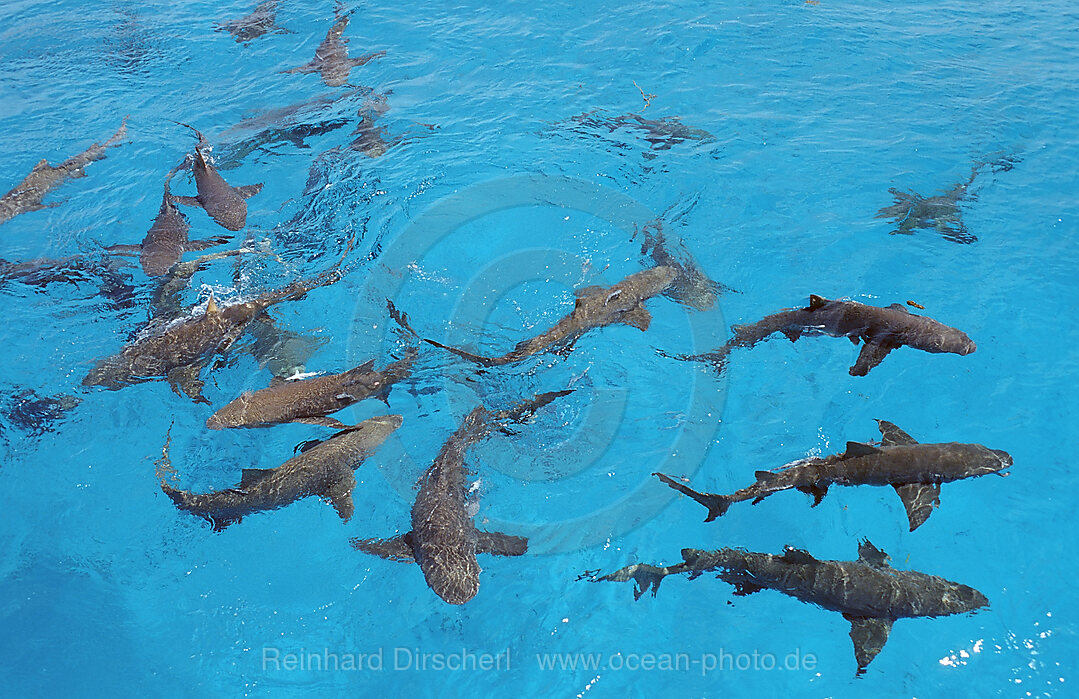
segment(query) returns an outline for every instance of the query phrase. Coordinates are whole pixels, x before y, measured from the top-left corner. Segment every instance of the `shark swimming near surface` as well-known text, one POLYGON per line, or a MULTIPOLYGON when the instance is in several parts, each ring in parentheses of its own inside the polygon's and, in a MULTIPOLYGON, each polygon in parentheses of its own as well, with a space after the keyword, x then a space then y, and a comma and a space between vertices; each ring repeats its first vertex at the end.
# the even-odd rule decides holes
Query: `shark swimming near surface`
POLYGON ((222 32, 227 32, 233 36, 236 42, 244 44, 269 32, 284 33, 293 33, 289 30, 276 25, 277 0, 267 0, 257 5, 252 12, 242 18, 215 25, 215 31, 222 32))
POLYGON ((324 39, 316 49, 314 59, 301 66, 283 71, 281 73, 307 73, 318 72, 326 86, 336 87, 346 84, 351 70, 385 55, 386 51, 377 51, 353 58, 348 56, 347 39, 341 38, 350 20, 350 13, 342 13, 339 3, 335 11, 335 21, 324 39))
POLYGON ((202 133, 190 125, 177 122, 176 123, 192 130, 198 139, 194 154, 189 161, 194 177, 197 191, 197 196, 171 196, 172 201, 191 206, 202 207, 212 219, 220 225, 230 231, 240 231, 246 224, 247 208, 246 199, 256 195, 263 187, 262 183, 237 187, 229 185, 207 158, 204 151, 211 148, 202 133))
POLYGON ((841 613, 851 625, 850 635, 860 676, 885 646, 894 621, 903 618, 936 617, 972 612, 988 606, 987 598, 974 588, 921 572, 893 569, 887 555, 864 539, 859 546, 859 558, 855 561, 818 560, 806 551, 789 547, 780 556, 731 548, 709 551, 687 548, 681 550, 683 561, 667 567, 636 563, 597 579, 616 582, 635 581, 634 597, 638 600, 650 587, 654 597, 663 577, 688 572, 691 580, 707 571, 716 571, 718 578, 735 587, 734 596, 746 596, 765 589, 773 590, 827 610, 841 613))
POLYGON ((663 219, 657 219, 641 227, 642 245, 641 254, 649 259, 653 265, 668 267, 676 270, 676 277, 663 293, 666 297, 699 311, 705 311, 715 307, 719 293, 734 291, 724 285, 714 281, 707 276, 682 242, 664 233, 663 219))
POLYGON ((84 151, 69 158, 56 166, 49 165, 46 159, 42 159, 18 185, 0 198, 0 225, 20 214, 40 210, 52 205, 43 204, 44 197, 52 190, 68 179, 84 177, 86 165, 106 158, 106 148, 118 146, 126 136, 127 117, 124 117, 120 126, 114 135, 101 144, 95 143, 84 151))
POLYGON ((696 141, 705 142, 714 140, 714 136, 707 131, 686 126, 678 117, 664 117, 656 119, 647 119, 638 114, 625 114, 613 116, 598 109, 571 117, 569 121, 573 124, 572 130, 579 133, 589 134, 605 129, 610 133, 623 129, 639 132, 653 151, 668 150, 687 141, 696 141))
POLYGON ((522 556, 527 550, 527 538, 479 530, 475 527, 466 497, 467 492, 465 459, 468 449, 485 438, 492 427, 511 421, 520 422, 533 414, 535 410, 572 391, 558 391, 538 395, 510 409, 492 413, 482 406, 473 409, 442 447, 434 462, 421 476, 418 483, 419 490, 411 511, 412 531, 389 539, 352 539, 352 546, 358 550, 392 560, 418 563, 430 588, 447 603, 463 605, 478 593, 480 568, 475 555, 482 553, 505 556, 522 556))
POLYGON ((756 471, 756 482, 729 495, 697 492, 665 474, 656 473, 662 482, 708 508, 707 522, 723 515, 732 503, 750 500, 755 504, 775 493, 794 488, 814 497, 813 507, 819 504, 832 485, 850 486, 869 485, 893 487, 905 506, 911 532, 923 524, 938 505, 941 484, 993 473, 1000 474, 1014 462, 1007 452, 973 444, 956 443, 922 444, 890 422, 878 420, 883 439, 879 445, 849 442, 845 452, 822 458, 812 457, 798 461, 775 471, 756 471))
POLYGON ((977 346, 964 332, 927 317, 914 315, 898 302, 883 308, 846 300, 831 300, 811 294, 809 306, 801 309, 789 309, 770 315, 755 323, 732 326, 733 337, 717 350, 704 354, 678 357, 683 360, 709 362, 720 371, 724 369, 730 351, 737 347, 751 347, 779 332, 793 342, 805 335, 826 335, 834 337, 847 337, 854 344, 865 342, 856 362, 849 370, 851 376, 864 376, 881 362, 892 350, 905 346, 933 353, 971 354, 977 346))
POLYGON ((615 324, 629 325, 644 331, 650 326, 651 314, 643 307, 643 302, 665 291, 675 280, 677 273, 674 268, 661 266, 644 270, 630 275, 620 282, 609 287, 591 286, 577 289, 574 309, 553 327, 540 335, 520 342, 508 353, 495 357, 481 356, 428 339, 423 340, 483 366, 499 366, 519 361, 553 347, 560 347, 562 352, 569 352, 577 340, 589 330, 615 324))
POLYGON ((416 353, 414 349, 402 359, 392 363, 380 370, 375 370, 373 360, 341 373, 305 379, 290 380, 275 378, 267 388, 245 393, 217 411, 205 422, 209 429, 268 426, 290 422, 296 422, 343 429, 348 427, 330 415, 368 397, 385 397, 395 383, 409 376, 416 353))
POLYGON ((114 391, 137 383, 165 378, 176 393, 182 393, 199 403, 209 403, 202 394, 201 370, 215 354, 224 353, 248 328, 251 323, 274 304, 301 299, 310 291, 339 281, 343 275, 341 266, 351 247, 351 243, 333 268, 309 280, 296 281, 277 291, 270 292, 249 300, 219 307, 211 294, 203 310, 198 305, 179 318, 165 318, 150 323, 137 338, 118 353, 99 361, 81 382, 85 386, 101 386, 114 391))
POLYGON ((356 484, 354 472, 403 422, 399 414, 371 418, 315 445, 277 467, 270 469, 244 469, 238 487, 201 494, 178 489, 166 481, 172 471, 167 441, 157 468, 163 492, 171 498, 178 508, 204 518, 212 524, 214 531, 219 531, 253 513, 280 508, 306 497, 318 496, 330 503, 344 521, 348 521, 354 513, 352 494, 356 484))

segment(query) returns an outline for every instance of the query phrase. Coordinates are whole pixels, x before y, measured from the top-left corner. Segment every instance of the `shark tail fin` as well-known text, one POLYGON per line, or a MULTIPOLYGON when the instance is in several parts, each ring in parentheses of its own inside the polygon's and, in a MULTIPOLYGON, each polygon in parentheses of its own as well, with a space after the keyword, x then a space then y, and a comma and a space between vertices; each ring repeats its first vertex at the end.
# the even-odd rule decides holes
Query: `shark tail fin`
POLYGON ((573 389, 540 393, 529 399, 521 402, 512 408, 495 413, 491 416, 495 422, 523 422, 533 415, 540 408, 559 398, 572 393, 573 389))
POLYGON ((725 514, 732 501, 728 496, 698 492, 662 473, 652 473, 664 483, 676 490, 690 497, 708 509, 708 515, 704 522, 709 522, 725 514))
POLYGON ((427 338, 423 338, 424 342, 448 351, 470 361, 474 362, 483 366, 492 366, 497 364, 496 359, 473 354, 468 352, 427 338))

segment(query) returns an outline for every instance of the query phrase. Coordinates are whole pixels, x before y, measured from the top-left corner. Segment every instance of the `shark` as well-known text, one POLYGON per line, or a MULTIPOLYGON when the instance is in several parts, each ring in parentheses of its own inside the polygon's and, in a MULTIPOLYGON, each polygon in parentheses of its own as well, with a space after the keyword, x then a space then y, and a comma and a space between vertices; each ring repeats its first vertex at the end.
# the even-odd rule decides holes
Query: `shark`
POLYGON ((201 132, 187 124, 175 122, 193 130, 198 140, 194 155, 187 161, 193 172, 197 192, 197 196, 171 196, 172 200, 179 203, 203 208, 212 219, 220 225, 230 231, 239 231, 246 225, 247 207, 246 200, 261 191, 263 183, 234 187, 228 184, 206 157, 204 150, 209 150, 210 146, 201 132))
POLYGON ((697 492, 665 474, 653 474, 670 487, 690 497, 708 509, 707 522, 725 514, 731 504, 751 500, 755 504, 775 493, 795 488, 814 497, 813 508, 820 503, 831 485, 851 486, 870 485, 893 487, 904 504, 912 532, 924 523, 939 504, 941 484, 995 473, 1000 475, 1014 463, 1007 452, 978 444, 952 443, 921 444, 891 422, 877 420, 882 439, 879 445, 848 441, 845 452, 824 458, 814 457, 798 461, 775 471, 756 471, 754 483, 729 495, 697 492))
POLYGON ((880 209, 874 218, 892 218, 897 227, 890 234, 912 235, 915 229, 926 229, 935 230, 944 238, 956 243, 969 244, 977 242, 977 236, 969 232, 962 219, 960 203, 974 198, 969 189, 987 165, 995 172, 1004 172, 1012 169, 1019 160, 1013 156, 1007 156, 997 160, 977 162, 973 165, 969 177, 937 195, 926 197, 912 191, 903 191, 893 187, 888 190, 893 197, 894 204, 880 209))
POLYGON ((650 588, 654 597, 663 578, 671 574, 690 573, 690 580, 707 571, 716 571, 719 579, 735 587, 734 596, 746 596, 765 589, 773 590, 824 609, 841 613, 851 625, 850 634, 860 677, 885 645, 894 622, 903 618, 939 617, 974 612, 989 605, 987 598, 974 588, 933 575, 890 567, 888 555, 864 539, 858 547, 859 556, 856 561, 818 560, 807 551, 787 546, 782 555, 751 552, 735 548, 724 548, 712 551, 687 548, 681 550, 682 562, 668 566, 641 564, 630 565, 598 579, 616 582, 634 581, 634 595, 637 600, 650 588))
POLYGON ((632 274, 616 284, 608 287, 596 285, 576 289, 574 309, 549 330, 537 336, 520 342, 508 353, 495 357, 481 356, 428 339, 423 341, 486 367, 514 363, 558 345, 562 352, 569 352, 580 337, 590 330, 614 324, 624 324, 646 331, 650 325, 652 315, 643 307, 643 302, 665 291, 676 280, 677 272, 673 267, 658 266, 632 274))
POLYGON ((369 397, 385 397, 395 383, 411 375, 414 351, 401 360, 391 363, 379 371, 374 369, 374 359, 345 372, 305 379, 287 379, 275 378, 268 387, 254 392, 246 392, 214 413, 205 424, 210 429, 245 427, 258 427, 293 422, 345 429, 346 425, 328 415, 369 397))
MULTIPOLYGON (((194 493, 176 488, 162 476, 160 485, 163 491, 180 509, 204 518, 212 524, 214 531, 220 531, 254 513, 280 508, 306 497, 317 496, 329 501, 343 521, 348 521, 354 513, 353 493, 356 483, 354 471, 404 422, 401 415, 388 415, 371 418, 316 445, 272 469, 244 469, 238 487, 207 493, 194 493)), ((157 468, 159 476, 172 473, 167 441, 157 468)))
POLYGON ((611 133, 623 128, 640 132, 653 151, 668 150, 687 141, 696 141, 705 142, 714 140, 714 136, 707 131, 687 126, 677 117, 665 117, 657 119, 647 119, 638 114, 626 114, 611 116, 604 114, 602 110, 594 110, 569 118, 579 127, 575 129, 586 133, 604 128, 611 133))
POLYGON ((851 376, 864 376, 881 362, 892 350, 905 346, 933 353, 949 353, 968 355, 976 350, 976 345, 964 332, 927 317, 912 314, 903 305, 895 303, 883 308, 846 300, 831 300, 811 294, 809 306, 799 309, 788 309, 765 317, 756 323, 732 326, 733 337, 715 351, 703 354, 678 357, 683 360, 709 362, 719 371, 724 369, 730 351, 737 347, 751 347, 779 331, 793 342, 805 335, 826 335, 834 337, 847 337, 855 345, 864 342, 856 362, 849 370, 851 376))
POLYGON ((347 45, 349 39, 343 39, 342 36, 350 20, 350 13, 342 13, 340 3, 335 10, 335 21, 324 39, 316 49, 314 59, 301 66, 283 71, 283 73, 307 73, 318 72, 326 85, 333 87, 345 85, 352 69, 364 65, 372 60, 380 58, 385 55, 385 51, 372 52, 359 57, 349 57, 347 45))
POLYGON ((300 123, 268 127, 250 137, 229 145, 224 151, 218 167, 219 170, 230 170, 240 166, 245 158, 255 151, 270 151, 269 146, 288 143, 299 149, 309 149, 306 139, 328 134, 346 125, 350 121, 345 118, 334 118, 311 123, 300 123))
POLYGON ((535 410, 572 391, 557 391, 538 395, 507 410, 492 413, 482 406, 474 408, 441 448, 433 463, 419 478, 417 495, 411 511, 412 529, 408 533, 388 539, 352 539, 353 547, 366 553, 401 562, 417 561, 429 587, 445 602, 457 605, 466 603, 478 593, 480 568, 476 556, 482 553, 505 556, 519 556, 527 552, 527 538, 482 531, 475 527, 466 497, 467 493, 465 458, 469 449, 488 435, 492 426, 512 421, 519 422, 534 414, 535 410))
POLYGON ((219 307, 212 294, 203 308, 200 303, 179 318, 152 321, 135 340, 127 345, 118 353, 99 361, 81 382, 85 386, 102 386, 111 390, 117 390, 129 385, 162 378, 167 379, 174 392, 186 395, 197 403, 210 403, 202 394, 201 371, 214 355, 226 352, 235 341, 246 332, 251 323, 275 304, 302 299, 310 291, 339 281, 343 275, 341 265, 350 249, 351 244, 334 267, 311 279, 295 281, 282 289, 261 295, 249 300, 219 307))
POLYGON ((109 300, 116 309, 133 307, 135 290, 130 276, 122 272, 111 259, 100 260, 86 255, 74 255, 62 258, 40 258, 18 262, 0 259, 0 286, 10 283, 19 283, 43 288, 54 283, 62 283, 77 286, 85 282, 95 282, 98 287, 98 295, 109 300))
POLYGON ((43 204, 44 197, 52 190, 64 183, 67 179, 84 177, 86 165, 106 158, 106 148, 118 146, 126 136, 127 117, 124 117, 120 126, 113 136, 102 143, 94 143, 84 151, 65 160, 57 166, 49 165, 46 159, 42 159, 18 185, 0 198, 0 225, 18 215, 39 210, 53 206, 43 204))
POLYGON ((252 40, 270 32, 283 33, 292 33, 287 29, 276 25, 277 0, 267 0, 257 5, 251 13, 239 19, 215 24, 215 31, 222 32, 227 32, 232 35, 237 43, 246 44, 252 40))
POLYGON ((734 290, 709 278, 683 244, 664 232, 662 219, 657 219, 641 227, 642 243, 641 254, 649 259, 653 265, 670 267, 676 270, 676 277, 670 286, 662 294, 677 302, 699 311, 706 311, 715 307, 720 293, 734 290))
POLYGON ((227 236, 217 236, 200 240, 189 240, 188 233, 190 226, 185 216, 175 204, 170 188, 170 183, 179 167, 170 171, 166 176, 161 204, 151 227, 141 243, 137 245, 114 245, 105 249, 109 252, 120 254, 139 254, 141 267, 147 276, 158 277, 164 275, 179 261, 185 252, 200 251, 228 242, 231 238, 227 236))

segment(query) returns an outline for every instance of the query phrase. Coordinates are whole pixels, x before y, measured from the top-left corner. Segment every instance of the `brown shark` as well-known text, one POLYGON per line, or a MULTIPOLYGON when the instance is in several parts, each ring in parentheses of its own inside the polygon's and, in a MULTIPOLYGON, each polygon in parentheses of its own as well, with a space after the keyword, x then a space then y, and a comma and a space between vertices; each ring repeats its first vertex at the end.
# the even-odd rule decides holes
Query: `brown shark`
POLYGON ((716 350, 705 354, 679 357, 684 360, 710 362, 721 372, 731 350, 737 347, 751 347, 778 332, 782 333, 793 342, 805 335, 824 335, 849 338, 854 344, 865 342, 856 362, 849 370, 851 376, 864 376, 875 367, 894 349, 905 346, 933 353, 951 353, 966 355, 976 351, 976 345, 964 332, 927 317, 911 314, 903 305, 896 303, 884 308, 843 300, 831 300, 811 294, 809 306, 801 309, 789 309, 767 316, 754 324, 733 326, 733 338, 716 350))
POLYGON ((638 272, 609 287, 593 286, 577 289, 575 306, 572 312, 543 334, 521 342, 510 352, 498 357, 484 357, 428 339, 423 340, 483 366, 495 366, 517 362, 554 346, 560 346, 563 351, 570 351, 574 343, 589 330, 619 323, 629 325, 644 331, 650 326, 651 316, 643 306, 644 301, 665 291, 678 275, 673 267, 660 266, 638 272))
POLYGON ((20 214, 40 210, 49 206, 42 203, 46 195, 69 178, 85 177, 85 167, 91 163, 106 158, 106 147, 117 146, 126 135, 126 125, 127 117, 125 117, 116 133, 102 144, 94 143, 83 152, 69 158, 56 166, 52 166, 44 159, 37 163, 29 174, 13 189, 0 197, 0 225, 20 214))
POLYGON ((161 276, 167 273, 172 266, 179 262, 184 252, 199 251, 230 241, 230 236, 218 236, 201 240, 188 240, 188 232, 190 227, 185 217, 176 206, 170 190, 170 181, 179 168, 173 168, 166 177, 161 205, 152 225, 140 245, 114 245, 105 249, 110 252, 123 254, 130 253, 138 253, 143 271, 149 276, 161 276))
POLYGON ((709 571, 717 571, 719 579, 735 587, 734 596, 746 596, 765 589, 773 590, 827 610, 841 613, 851 625, 850 633, 860 676, 886 643, 894 621, 902 618, 937 617, 972 612, 989 605, 985 596, 974 588, 920 572, 893 569, 888 562, 889 556, 864 539, 859 546, 858 561, 818 560, 804 550, 788 547, 781 556, 730 548, 708 551, 686 548, 681 551, 683 562, 668 566, 633 564, 598 579, 616 582, 635 581, 634 597, 639 600, 650 587, 654 597, 663 578, 668 575, 689 573, 691 579, 709 571))
POLYGON ((251 322, 277 303, 302 299, 310 291, 337 282, 343 275, 340 266, 344 260, 344 255, 335 267, 310 280, 296 281, 282 289, 249 300, 220 308, 211 295, 204 310, 190 309, 188 315, 177 319, 152 322, 135 341, 127 345, 117 354, 100 361, 82 381, 85 386, 101 385, 113 391, 138 383, 163 378, 167 379, 175 392, 182 392, 197 402, 209 403, 202 395, 203 382, 199 378, 202 369, 215 354, 225 352, 248 328, 251 322))
POLYGON ((478 593, 480 568, 475 555, 482 553, 507 556, 523 555, 527 549, 527 538, 476 530, 466 499, 467 492, 465 458, 468 449, 486 437, 491 427, 509 421, 523 421, 540 407, 571 391, 559 391, 539 395, 508 410, 492 413, 480 406, 471 411, 443 446, 433 463, 418 480, 419 491, 411 511, 412 530, 406 534, 388 539, 352 539, 352 545, 358 550, 392 560, 418 563, 429 587, 449 604, 464 604, 478 593))
POLYGON ((312 424, 342 429, 347 426, 328 415, 370 397, 384 397, 396 382, 410 375, 415 351, 402 359, 392 363, 381 370, 374 370, 374 359, 345 372, 307 379, 290 380, 275 378, 268 387, 252 393, 245 393, 217 411, 205 422, 209 429, 244 427, 261 427, 290 422, 312 424))
POLYGON ((352 494, 356 484, 354 472, 402 423, 401 415, 388 415, 369 419, 310 448, 279 466, 271 469, 244 469, 239 486, 220 491, 199 494, 177 489, 168 483, 165 477, 173 471, 169 459, 167 442, 158 466, 162 489, 180 509, 204 518, 212 524, 214 531, 219 531, 251 514, 283 507, 303 498, 317 496, 331 503, 343 521, 348 521, 354 513, 352 494))
POLYGON ((346 84, 351 70, 355 67, 362 66, 372 60, 384 56, 386 52, 380 51, 353 58, 349 58, 347 44, 349 39, 343 39, 342 36, 350 20, 349 14, 342 14, 339 4, 335 12, 335 21, 324 39, 316 49, 315 58, 308 63, 298 67, 283 71, 283 73, 307 73, 318 72, 326 85, 334 87, 346 84))
POLYGON ((845 452, 823 458, 813 457, 796 462, 776 471, 756 471, 756 482, 729 495, 698 492, 663 474, 655 473, 663 482, 708 508, 707 522, 723 515, 732 503, 752 500, 754 504, 775 493, 794 488, 814 497, 813 507, 819 504, 831 485, 852 486, 869 485, 894 487, 907 512, 911 532, 923 524, 939 504, 941 484, 993 473, 1000 473, 1014 463, 1008 453, 976 444, 952 443, 920 444, 891 422, 877 420, 883 438, 879 445, 849 442, 845 452))
POLYGON ((246 43, 269 32, 286 33, 292 32, 275 24, 276 18, 277 0, 267 0, 258 5, 251 13, 237 20, 233 20, 215 25, 215 31, 231 33, 237 43, 246 43))
POLYGON ((228 184, 206 157, 204 151, 211 147, 201 132, 189 125, 175 122, 193 130, 199 140, 190 162, 195 181, 197 192, 197 196, 173 196, 172 200, 186 205, 202 207, 219 225, 231 231, 241 230, 246 224, 247 208, 246 199, 258 193, 263 187, 263 183, 234 187, 228 184))
POLYGON ((703 311, 709 310, 715 306, 719 292, 732 290, 709 278, 682 243, 664 232, 662 219, 658 219, 643 226, 641 232, 643 240, 641 254, 647 256, 653 265, 670 267, 676 270, 677 275, 671 285, 664 291, 662 295, 696 310, 703 311))

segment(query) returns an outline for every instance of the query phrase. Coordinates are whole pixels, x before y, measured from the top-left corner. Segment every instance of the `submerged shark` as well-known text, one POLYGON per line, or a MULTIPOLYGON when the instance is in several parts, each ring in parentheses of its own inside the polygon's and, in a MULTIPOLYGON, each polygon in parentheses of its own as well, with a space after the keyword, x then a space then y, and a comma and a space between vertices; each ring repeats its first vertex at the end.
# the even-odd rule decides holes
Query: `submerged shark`
POLYGON ((240 166, 246 157, 257 150, 269 151, 268 146, 287 143, 299 149, 309 149, 306 139, 330 133, 346 125, 349 120, 345 118, 335 118, 312 123, 301 123, 269 127, 262 130, 250 137, 229 145, 223 152, 218 170, 229 170, 240 166))
POLYGON ((104 159, 106 155, 106 148, 117 146, 126 135, 126 125, 127 117, 125 117, 116 133, 102 144, 94 143, 83 152, 69 158, 56 166, 49 165, 46 159, 42 159, 18 185, 0 198, 0 225, 17 215, 47 208, 42 202, 48 193, 70 178, 85 177, 85 167, 90 163, 104 159))
POLYGON ((197 196, 171 196, 172 200, 186 205, 202 207, 219 225, 231 231, 241 230, 246 224, 247 208, 246 199, 256 195, 263 187, 262 183, 237 187, 230 186, 207 159, 203 149, 207 150, 211 147, 201 132, 186 124, 179 124, 193 130, 199 140, 190 162, 197 190, 197 196))
POLYGON ((11 262, 0 258, 0 286, 13 282, 44 288, 50 284, 61 283, 77 286, 85 282, 97 283, 99 296, 109 300, 115 308, 125 308, 133 306, 135 288, 130 277, 119 270, 111 260, 100 261, 86 256, 77 255, 59 259, 43 258, 20 262, 11 262))
POLYGON ((306 379, 287 380, 275 378, 268 387, 252 393, 245 393, 217 411, 205 423, 211 429, 242 427, 258 427, 291 422, 296 422, 343 429, 347 426, 328 415, 369 397, 385 397, 395 383, 410 375, 415 351, 376 372, 373 360, 342 373, 306 379))
POLYGON ((465 458, 468 449, 486 436, 493 425, 510 421, 520 422, 540 407, 571 391, 559 391, 539 395, 508 410, 492 413, 480 406, 471 411, 443 446, 433 463, 418 480, 419 491, 411 511, 412 530, 406 534, 388 539, 352 539, 352 545, 358 550, 392 560, 418 563, 430 588, 448 604, 464 604, 478 593, 480 568, 475 555, 482 553, 507 556, 523 555, 527 549, 527 539, 495 532, 486 532, 476 529, 466 499, 467 492, 465 458))
POLYGON ((269 32, 284 33, 292 33, 288 30, 275 24, 276 18, 277 0, 266 0, 258 5, 252 12, 242 18, 215 25, 215 31, 230 33, 235 39, 237 43, 246 43, 269 32))
MULTIPOLYGON (((354 472, 403 422, 400 414, 371 418, 312 447, 278 467, 270 469, 243 469, 240 484, 235 488, 201 494, 176 489, 162 478, 161 488, 179 508, 204 518, 212 523, 214 531, 219 531, 253 513, 280 508, 306 497, 317 496, 329 502, 343 520, 348 521, 354 512, 352 493, 356 483, 354 472)), ((161 474, 170 472, 167 442, 157 471, 161 474)))
POLYGON ((305 73, 318 72, 326 85, 334 87, 346 84, 351 70, 385 55, 386 51, 378 51, 354 58, 349 58, 347 46, 348 40, 341 38, 350 20, 350 15, 341 13, 340 4, 335 11, 335 21, 324 39, 316 49, 315 58, 307 64, 283 71, 283 73, 305 73))
POLYGON ((176 207, 170 188, 171 179, 179 168, 175 168, 166 175, 162 200, 157 216, 140 245, 114 245, 105 249, 110 252, 123 254, 136 253, 140 255, 140 263, 144 272, 149 276, 163 276, 181 259, 184 252, 199 251, 228 242, 230 236, 217 236, 200 240, 188 240, 188 232, 190 227, 183 213, 176 207))
POLYGON ((851 376, 864 376, 875 367, 894 349, 905 346, 933 353, 951 353, 966 355, 976 351, 976 345, 965 333, 927 317, 913 315, 903 306, 897 303, 884 308, 843 300, 831 300, 811 294, 809 306, 801 309, 788 309, 768 316, 751 325, 737 325, 732 328, 733 336, 727 343, 711 353, 680 357, 684 360, 710 362, 721 372, 731 350, 736 347, 751 347, 779 331, 793 342, 805 335, 824 335, 849 338, 856 346, 861 339, 864 343, 856 362, 849 370, 851 376))
POLYGON ((608 117, 602 110, 594 110, 569 118, 581 129, 590 130, 607 129, 608 134, 624 128, 641 132, 652 150, 669 150, 674 146, 692 140, 704 142, 714 140, 714 136, 706 131, 686 126, 678 117, 665 117, 658 119, 647 119, 638 114, 626 114, 608 117))
POLYGON ((640 228, 643 239, 641 254, 648 257, 654 265, 670 267, 676 270, 676 277, 669 287, 663 292, 664 296, 699 311, 705 311, 714 307, 719 293, 725 291, 732 291, 728 287, 712 280, 706 275, 697 262, 681 242, 670 238, 664 233, 662 219, 658 219, 640 228))
POLYGON ((677 271, 671 267, 660 266, 638 272, 610 287, 592 286, 577 289, 575 306, 572 312, 543 334, 520 342, 509 352, 499 357, 484 357, 428 339, 423 340, 483 366, 496 366, 517 362, 554 346, 560 346, 564 352, 570 351, 577 340, 589 330, 619 323, 629 325, 644 331, 650 326, 651 316, 643 306, 644 301, 665 291, 677 278, 677 271))
POLYGON ((974 444, 954 443, 920 444, 891 422, 877 420, 882 436, 880 446, 849 441, 845 452, 823 458, 813 457, 796 462, 776 471, 756 471, 756 483, 728 495, 697 492, 664 474, 654 474, 670 487, 690 497, 708 509, 707 522, 723 515, 732 503, 752 500, 754 504, 775 493, 793 488, 814 496, 813 508, 819 504, 831 485, 852 486, 863 485, 892 486, 901 499, 907 512, 911 532, 923 524, 939 504, 941 484, 1002 471, 1012 465, 1012 457, 1006 452, 974 444))
POLYGON ((888 565, 888 556, 865 539, 859 546, 858 561, 818 560, 804 550, 787 547, 781 556, 728 548, 711 551, 682 548, 682 563, 664 567, 636 563, 599 579, 614 582, 635 581, 634 597, 639 600, 650 587, 654 597, 664 576, 688 572, 691 579, 707 571, 718 571, 718 578, 734 586, 738 597, 769 589, 841 614, 851 625, 850 633, 860 676, 885 645, 894 621, 901 618, 936 617, 971 612, 988 606, 988 600, 976 589, 935 576, 913 571, 897 570, 888 565))
POLYGON ((344 276, 340 268, 344 260, 344 254, 334 267, 312 279, 293 282, 284 288, 249 300, 220 308, 211 295, 203 311, 191 309, 187 315, 177 319, 164 319, 151 323, 135 341, 127 345, 117 354, 101 360, 82 381, 84 386, 103 386, 111 390, 117 390, 129 385, 162 378, 166 378, 177 395, 182 392, 197 402, 209 403, 202 395, 201 370, 215 354, 225 352, 248 328, 251 322, 264 313, 271 306, 281 302, 299 300, 312 290, 334 283, 344 276))

